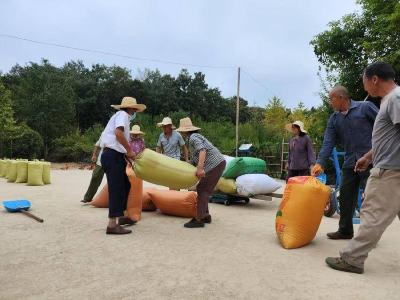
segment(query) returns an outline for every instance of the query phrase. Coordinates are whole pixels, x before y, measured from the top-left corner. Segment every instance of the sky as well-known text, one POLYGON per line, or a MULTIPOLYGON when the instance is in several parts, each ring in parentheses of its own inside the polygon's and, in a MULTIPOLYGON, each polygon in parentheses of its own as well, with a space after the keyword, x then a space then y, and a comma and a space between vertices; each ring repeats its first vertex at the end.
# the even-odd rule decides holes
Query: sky
POLYGON ((43 57, 55 65, 62 66, 66 61, 81 60, 88 66, 98 63, 123 66, 130 69, 133 77, 137 77, 147 68, 176 76, 183 67, 193 73, 199 71, 203 72, 210 87, 218 87, 224 97, 236 96, 237 82, 237 67, 241 67, 240 95, 252 105, 264 107, 272 96, 279 96, 287 107, 294 107, 301 101, 308 107, 320 105, 320 80, 317 74, 319 65, 310 43, 313 37, 328 28, 328 23, 350 13, 356 12, 359 8, 353 0, 304 0, 300 1, 288 0, 275 1, 267 0, 229 0, 157 0, 117 0, 113 1, 105 0, 1 0, 0 5, 0 72, 7 73, 14 64, 24 65, 30 62, 40 62, 43 57), (120 54, 141 59, 139 60, 43 45, 6 37, 1 34, 12 35, 32 40, 120 54), (184 65, 163 63, 162 61, 177 62, 184 65))

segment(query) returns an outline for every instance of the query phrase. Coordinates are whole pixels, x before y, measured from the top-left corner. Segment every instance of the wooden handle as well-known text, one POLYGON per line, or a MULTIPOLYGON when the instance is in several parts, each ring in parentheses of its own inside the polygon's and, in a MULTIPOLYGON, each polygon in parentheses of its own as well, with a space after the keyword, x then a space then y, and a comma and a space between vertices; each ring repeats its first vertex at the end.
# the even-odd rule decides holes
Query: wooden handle
POLYGON ((29 212, 24 210, 20 210, 20 212, 29 217, 34 219, 39 222, 43 223, 44 221, 44 220, 36 216, 29 212))

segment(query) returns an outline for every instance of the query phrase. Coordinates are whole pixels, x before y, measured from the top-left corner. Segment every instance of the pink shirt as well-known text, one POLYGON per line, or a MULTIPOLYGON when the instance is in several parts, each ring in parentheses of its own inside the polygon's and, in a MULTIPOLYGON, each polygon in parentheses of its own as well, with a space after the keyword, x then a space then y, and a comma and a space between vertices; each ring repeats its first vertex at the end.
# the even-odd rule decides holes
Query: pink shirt
POLYGON ((137 138, 133 139, 131 138, 129 142, 130 148, 135 154, 136 155, 137 155, 143 151, 146 147, 145 148, 145 143, 143 139, 141 138, 137 138))

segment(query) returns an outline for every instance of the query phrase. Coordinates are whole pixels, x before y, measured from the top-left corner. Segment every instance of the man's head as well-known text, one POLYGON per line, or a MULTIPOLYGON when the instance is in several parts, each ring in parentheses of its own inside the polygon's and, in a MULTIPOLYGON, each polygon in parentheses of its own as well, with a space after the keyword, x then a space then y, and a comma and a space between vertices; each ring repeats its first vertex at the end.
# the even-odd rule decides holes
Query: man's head
POLYGON ((171 134, 173 129, 172 128, 172 124, 167 124, 169 125, 164 125, 162 126, 164 134, 167 135, 171 134))
POLYGON ((348 110, 350 103, 350 98, 348 90, 343 86, 336 86, 330 91, 329 96, 330 103, 334 110, 337 111, 344 111, 348 110))
POLYGON ((391 65, 384 62, 374 62, 366 67, 364 71, 363 78, 363 82, 364 88, 366 92, 373 97, 383 97, 387 94, 387 90, 392 88, 395 84, 394 80, 395 78, 395 72, 391 65))
POLYGON ((124 109, 120 109, 123 110, 129 114, 131 116, 139 110, 135 108, 122 108, 124 109))

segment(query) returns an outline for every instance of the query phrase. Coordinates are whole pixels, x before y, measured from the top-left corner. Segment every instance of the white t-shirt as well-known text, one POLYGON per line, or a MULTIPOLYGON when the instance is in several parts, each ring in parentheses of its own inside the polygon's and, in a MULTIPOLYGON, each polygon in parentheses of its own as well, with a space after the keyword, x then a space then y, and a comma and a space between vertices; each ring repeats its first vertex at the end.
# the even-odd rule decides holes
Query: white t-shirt
POLYGON ((119 111, 111 117, 107 125, 102 133, 100 140, 101 140, 100 145, 101 149, 106 147, 117 151, 121 153, 127 153, 124 147, 117 141, 115 133, 115 129, 119 127, 124 127, 124 135, 127 141, 129 141, 130 132, 130 119, 129 114, 124 111, 119 111))

